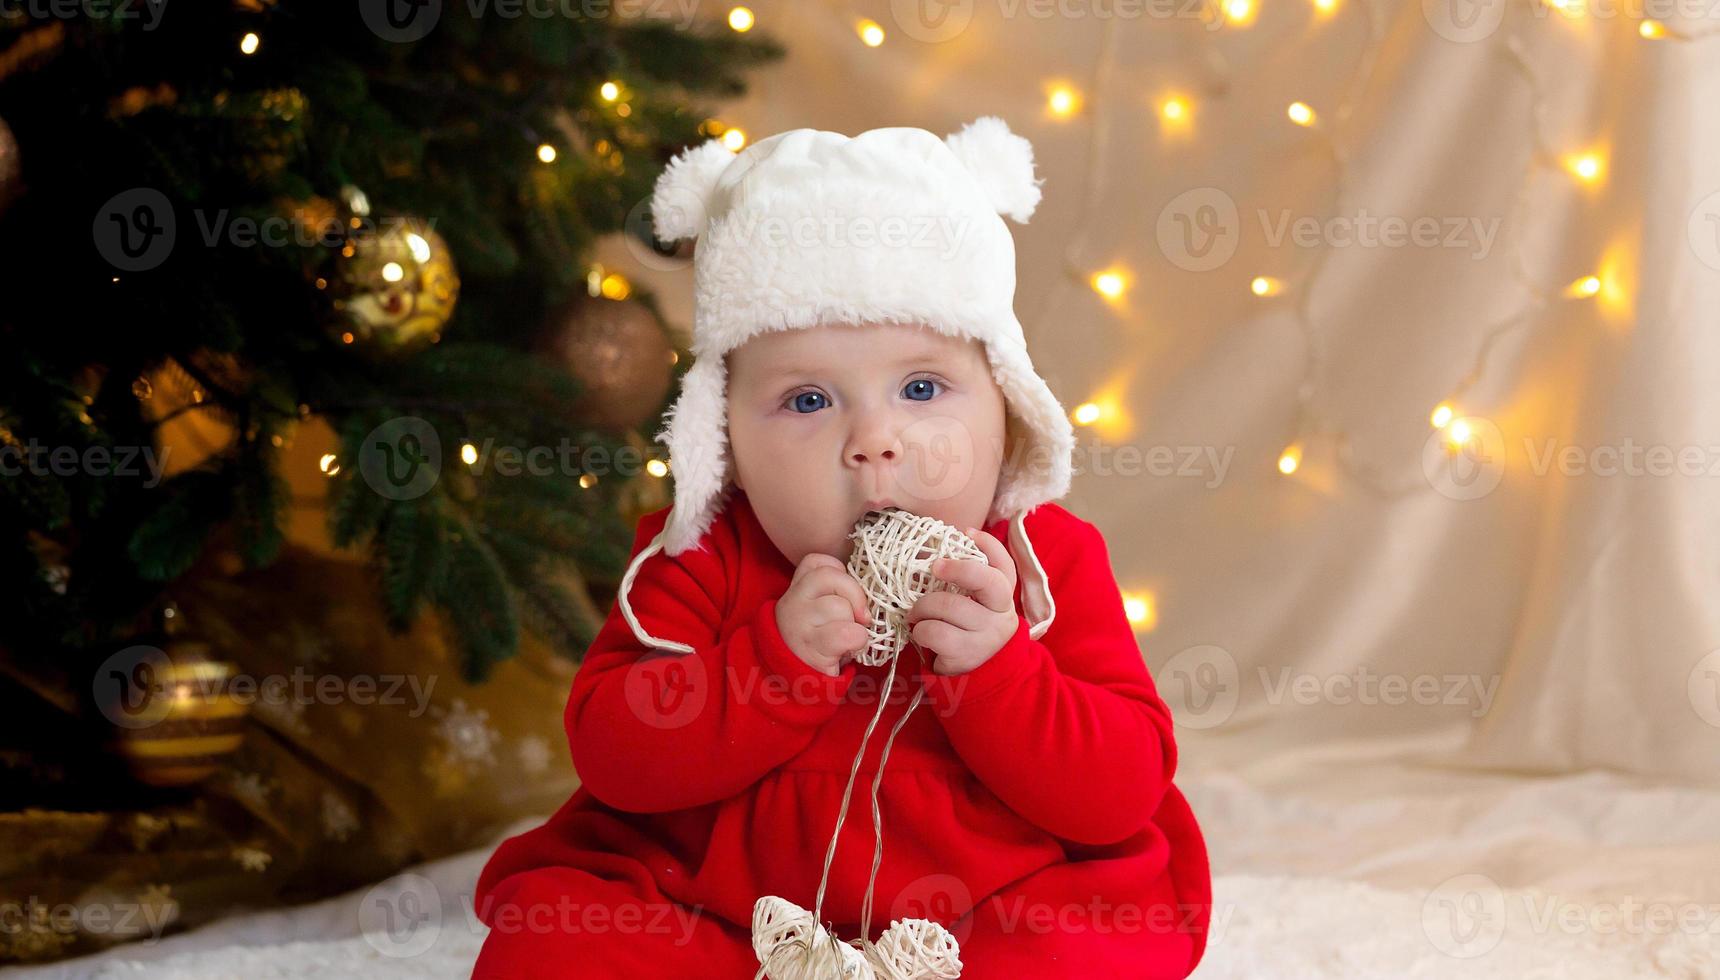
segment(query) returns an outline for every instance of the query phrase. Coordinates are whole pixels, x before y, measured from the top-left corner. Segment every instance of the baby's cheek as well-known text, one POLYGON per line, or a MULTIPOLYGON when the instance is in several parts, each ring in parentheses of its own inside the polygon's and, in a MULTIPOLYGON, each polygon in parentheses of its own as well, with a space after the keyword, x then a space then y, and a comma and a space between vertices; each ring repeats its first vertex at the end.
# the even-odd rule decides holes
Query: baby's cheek
POLYGON ((901 440, 906 456, 897 476, 905 492, 923 500, 947 500, 978 489, 975 485, 982 472, 979 439, 963 419, 952 416, 931 416, 917 420, 901 432, 901 440))

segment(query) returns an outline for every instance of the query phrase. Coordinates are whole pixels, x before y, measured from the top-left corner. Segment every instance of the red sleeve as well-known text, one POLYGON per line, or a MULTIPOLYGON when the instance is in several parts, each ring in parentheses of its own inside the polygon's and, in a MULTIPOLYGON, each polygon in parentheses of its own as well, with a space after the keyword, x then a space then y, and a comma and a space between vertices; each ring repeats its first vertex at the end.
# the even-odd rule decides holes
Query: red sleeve
POLYGON ((1027 619, 1018 616, 1018 631, 991 659, 965 675, 943 676, 920 670, 952 746, 982 782, 1008 806, 1052 834, 1083 844, 1108 844, 1130 837, 1150 820, 1172 780, 1177 756, 1171 713, 1157 693, 1126 615, 1104 541, 1096 527, 1059 509, 1028 530, 1052 585, 1057 615, 1040 640, 1030 638, 1027 619))
MULTIPOLYGON (((587 653, 572 683, 565 719, 575 770, 594 797, 613 808, 634 812, 663 812, 708 804, 739 793, 800 752, 839 707, 857 668, 851 663, 835 678, 816 670, 791 652, 777 629, 774 598, 740 614, 743 621, 724 638, 718 636, 728 605, 724 560, 737 561, 733 528, 720 523, 705 540, 711 551, 691 551, 672 557, 657 553, 643 562, 629 594, 632 609, 648 634, 694 646, 693 653, 666 652, 642 645, 631 631, 617 603, 587 653)), ((667 509, 642 518, 631 553, 637 555, 666 522, 667 509)))

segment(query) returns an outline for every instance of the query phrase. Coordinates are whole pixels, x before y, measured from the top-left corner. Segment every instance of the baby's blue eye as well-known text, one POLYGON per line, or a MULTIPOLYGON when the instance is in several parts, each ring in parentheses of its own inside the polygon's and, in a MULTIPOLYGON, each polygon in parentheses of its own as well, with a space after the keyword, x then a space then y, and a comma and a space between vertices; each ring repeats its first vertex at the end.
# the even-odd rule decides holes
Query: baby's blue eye
POLYGON ((817 411, 824 406, 824 396, 821 392, 813 391, 801 392, 792 398, 791 404, 795 412, 806 414, 817 411))
POLYGON ((917 379, 908 383, 903 390, 903 394, 907 397, 914 400, 930 400, 936 392, 936 382, 929 379, 917 379))

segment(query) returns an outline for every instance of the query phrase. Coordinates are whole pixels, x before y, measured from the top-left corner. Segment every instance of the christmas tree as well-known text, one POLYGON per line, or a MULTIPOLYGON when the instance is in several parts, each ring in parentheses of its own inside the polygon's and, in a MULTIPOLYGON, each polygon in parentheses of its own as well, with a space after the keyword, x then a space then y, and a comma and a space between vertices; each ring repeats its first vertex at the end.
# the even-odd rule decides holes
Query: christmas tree
POLYGON ((679 148, 724 133, 697 103, 742 93, 744 71, 781 55, 770 40, 708 24, 552 12, 456 5, 235 0, 186 11, 154 3, 0 16, 0 260, 8 286, 0 315, 0 582, 9 600, 0 642, 11 661, 92 658, 138 634, 216 539, 227 541, 249 567, 266 566, 282 549, 282 448, 306 419, 321 419, 340 434, 340 448, 323 459, 333 540, 374 557, 378 609, 401 627, 436 609, 458 635, 466 677, 478 680, 514 651, 522 628, 543 632, 576 657, 600 623, 579 571, 615 575, 632 537, 617 504, 629 481, 582 466, 633 444, 662 408, 674 355, 651 361, 626 411, 593 397, 590 380, 627 366, 598 362, 580 332, 658 323, 652 301, 590 266, 593 242, 617 231, 655 248, 643 207, 657 174, 679 148), (220 420, 232 437, 182 472, 164 464, 163 427, 189 413, 220 420), (492 447, 551 447, 560 463, 512 477, 474 463, 492 447))

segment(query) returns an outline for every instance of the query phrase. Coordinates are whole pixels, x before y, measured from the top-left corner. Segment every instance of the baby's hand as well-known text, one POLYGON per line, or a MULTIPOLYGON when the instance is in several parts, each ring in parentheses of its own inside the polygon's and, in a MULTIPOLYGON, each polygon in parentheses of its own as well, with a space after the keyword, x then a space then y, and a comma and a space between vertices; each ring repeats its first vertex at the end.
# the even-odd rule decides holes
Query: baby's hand
POLYGON ((934 562, 930 571, 937 577, 971 592, 969 596, 941 590, 926 594, 910 610, 907 616, 914 642, 936 654, 931 670, 940 675, 966 674, 989 660, 1016 634, 1020 620, 1013 601, 1018 572, 1008 549, 994 536, 982 530, 970 528, 966 530, 986 557, 986 561, 943 557, 934 562))
POLYGON ((790 649, 807 664, 828 675, 837 676, 847 661, 868 643, 868 603, 863 589, 841 561, 829 554, 813 553, 804 557, 798 565, 788 589, 778 601, 775 612, 778 629, 790 649))

